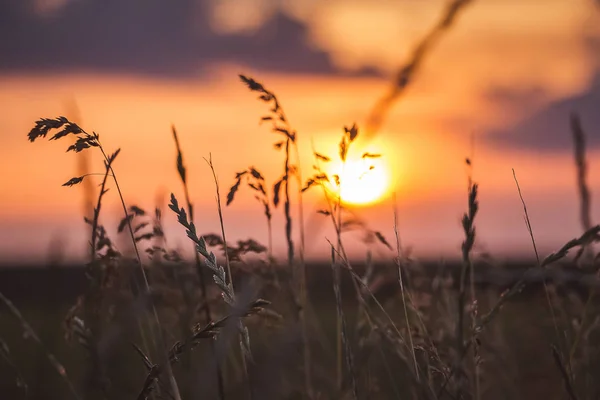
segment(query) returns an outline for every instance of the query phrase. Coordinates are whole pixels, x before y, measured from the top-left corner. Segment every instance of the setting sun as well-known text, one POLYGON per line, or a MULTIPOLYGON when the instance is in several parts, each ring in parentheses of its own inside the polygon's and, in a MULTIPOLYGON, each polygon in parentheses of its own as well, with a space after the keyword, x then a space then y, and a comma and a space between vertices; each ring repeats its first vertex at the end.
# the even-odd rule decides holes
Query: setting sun
POLYGON ((361 205, 372 203, 380 199, 386 192, 389 186, 389 177, 385 165, 379 159, 369 158, 362 158, 360 159, 348 159, 345 164, 340 163, 332 165, 329 171, 329 176, 332 177, 330 183, 330 190, 337 196, 340 189, 337 183, 341 184, 341 200, 346 203, 361 205))

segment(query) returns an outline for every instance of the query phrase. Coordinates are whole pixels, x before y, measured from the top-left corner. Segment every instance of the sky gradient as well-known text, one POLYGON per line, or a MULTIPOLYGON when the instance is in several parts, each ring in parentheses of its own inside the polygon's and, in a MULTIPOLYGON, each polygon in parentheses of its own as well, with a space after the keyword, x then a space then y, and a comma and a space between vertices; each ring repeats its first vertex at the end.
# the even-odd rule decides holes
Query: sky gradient
MULTIPOLYGON (((199 232, 215 232, 219 229, 212 178, 203 157, 213 156, 223 197, 234 180, 235 173, 252 165, 261 170, 272 184, 282 173, 282 154, 273 150, 274 134, 258 121, 267 108, 239 82, 238 73, 252 76, 277 94, 298 135, 304 176, 311 174, 311 140, 319 152, 335 156, 342 128, 356 122, 360 129, 376 100, 386 92, 394 73, 443 12, 445 1, 245 1, 180 0, 169 3, 151 0, 102 1, 90 0, 0 0, 0 131, 3 168, 0 202, 0 257, 6 262, 42 261, 51 256, 72 260, 83 257, 88 233, 82 221, 82 189, 60 187, 76 173, 77 155, 64 153, 67 142, 28 142, 26 136, 38 118, 64 115, 99 133, 107 149, 123 149, 115 166, 127 202, 151 209, 159 199, 164 208, 171 192, 183 197, 175 166, 175 149, 170 130, 173 123, 177 127, 187 164, 199 232)), ((462 237, 460 218, 467 205, 465 156, 473 157, 473 177, 480 185, 480 212, 477 217, 478 250, 500 257, 533 255, 511 169, 516 170, 540 249, 549 251, 581 233, 569 119, 570 112, 578 112, 588 137, 589 183, 592 193, 592 218, 600 214, 598 160, 600 145, 600 6, 592 0, 474 0, 459 16, 455 25, 431 51, 411 85, 391 111, 378 135, 369 142, 357 142, 354 157, 366 151, 383 154, 381 161, 391 177, 391 186, 380 202, 354 210, 393 242, 392 192, 396 192, 402 243, 427 258, 458 257, 462 237)), ((246 189, 241 191, 233 204, 225 209, 225 225, 230 241, 252 237, 266 243, 267 233, 260 206, 246 189)), ((327 239, 335 236, 326 219, 315 213, 322 198, 317 190, 305 196, 309 259, 326 256, 327 239)), ((115 193, 109 193, 102 221, 113 232, 121 215, 115 193)), ((189 250, 184 234, 169 211, 164 213, 170 243, 189 250)), ((274 218, 276 254, 284 255, 283 219, 278 208, 274 218)), ((363 257, 367 251, 357 235, 348 234, 348 243, 354 257, 363 257)), ((95 155, 90 158, 93 172, 102 172, 102 161, 95 155)), ((381 257, 392 256, 382 245, 372 248, 381 257)))

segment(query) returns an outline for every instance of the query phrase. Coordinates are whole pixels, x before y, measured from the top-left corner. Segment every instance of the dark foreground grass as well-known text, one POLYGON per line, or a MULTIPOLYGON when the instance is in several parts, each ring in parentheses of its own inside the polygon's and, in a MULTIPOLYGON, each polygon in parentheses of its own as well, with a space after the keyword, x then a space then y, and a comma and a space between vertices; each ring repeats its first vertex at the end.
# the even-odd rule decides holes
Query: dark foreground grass
MULTIPOLYGON (((73 398, 69 388, 48 361, 45 354, 50 351, 62 362, 78 392, 94 398, 89 356, 84 348, 65 340, 61 322, 77 298, 88 289, 83 267, 55 269, 43 268, 14 269, 6 268, 0 270, 0 290, 12 300, 39 335, 44 347, 37 345, 23 335, 19 322, 5 307, 1 308, 0 319, 2 338, 9 347, 14 369, 4 362, 0 362, 0 390, 4 398, 25 398, 25 391, 15 385, 15 370, 19 371, 30 398, 42 399, 73 398)), ((554 338, 554 326, 548 312, 543 286, 539 277, 532 276, 526 290, 507 303, 490 330, 481 339, 481 349, 484 398, 496 399, 515 398, 565 398, 562 379, 548 345, 554 338)), ((302 398, 302 377, 294 376, 304 361, 298 348, 301 338, 301 328, 282 324, 277 318, 253 317, 248 322, 255 368, 251 368, 256 398, 302 398)), ((310 302, 314 306, 309 315, 315 322, 311 330, 311 345, 314 349, 313 364, 315 390, 323 398, 339 398, 332 381, 336 375, 336 301, 332 287, 333 282, 329 265, 308 265, 308 290, 310 302)), ((349 327, 348 344, 354 349, 358 370, 364 370, 368 366, 369 375, 360 377, 357 384, 364 398, 408 398, 411 379, 405 363, 397 360, 392 349, 386 344, 368 354, 356 350, 362 346, 354 328, 360 318, 356 313, 358 305, 353 297, 345 296, 343 302, 344 313, 349 327)), ((147 375, 130 343, 139 341, 139 333, 126 322, 132 309, 126 305, 115 313, 114 323, 106 329, 106 336, 99 339, 104 344, 103 359, 111 399, 135 399, 147 375)), ((186 365, 181 364, 173 367, 183 398, 218 398, 218 389, 215 381, 207 373, 212 352, 207 341, 194 350, 186 365)), ((450 274, 457 278, 461 268, 460 263, 447 265, 442 271, 436 263, 420 265, 420 276, 413 269, 408 284, 412 289, 413 300, 423 307, 429 306, 433 313, 426 316, 430 326, 447 322, 449 318, 431 305, 443 302, 433 286, 450 274)), ((528 264, 513 264, 504 268, 479 266, 477 289, 482 309, 486 311, 502 291, 516 281, 528 264)), ((382 284, 373 286, 373 291, 394 320, 403 320, 393 265, 376 265, 382 284)), ((568 266, 554 272, 554 278, 562 280, 569 293, 561 297, 586 296, 589 288, 583 273, 567 274, 568 266)), ((225 368, 227 398, 247 398, 247 388, 241 379, 237 385, 231 377, 241 372, 225 368)), ((161 315, 176 314, 185 304, 175 297, 169 298, 168 289, 164 288, 165 293, 155 300, 161 315)), ((341 293, 352 292, 352 281, 346 276, 341 279, 341 293)), ((235 282, 242 282, 249 277, 242 271, 235 271, 235 282)), ((448 286, 449 296, 459 293, 459 286, 448 286)), ((596 361, 589 371, 592 376, 600 371, 596 361)), ((277 302, 275 290, 266 289, 265 293, 277 302)), ((235 354, 236 341, 229 340, 229 349, 235 354)), ((166 340, 175 341, 175 335, 166 333, 166 340)), ((176 326, 165 327, 165 331, 177 332, 176 326)), ((362 274, 365 265, 357 265, 356 269, 362 274)), ((597 301, 592 307, 598 310, 597 301)), ((285 309, 275 310, 285 314, 285 309)))

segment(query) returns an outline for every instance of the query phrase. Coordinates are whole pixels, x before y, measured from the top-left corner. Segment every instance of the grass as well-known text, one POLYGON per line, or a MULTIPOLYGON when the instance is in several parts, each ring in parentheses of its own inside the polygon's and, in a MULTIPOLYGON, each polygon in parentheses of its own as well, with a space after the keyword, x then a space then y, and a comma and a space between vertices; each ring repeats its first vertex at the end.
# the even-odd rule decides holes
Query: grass
MULTIPOLYGON (((70 297, 48 304, 21 297, 0 280, 0 300, 5 307, 0 312, 0 389, 14 398, 139 399, 245 398, 326 399, 408 398, 431 399, 557 398, 592 399, 600 395, 595 376, 600 369, 597 262, 592 244, 600 240, 600 226, 593 226, 590 210, 591 195, 587 180, 585 133, 576 115, 571 119, 582 234, 543 258, 539 255, 525 201, 514 170, 516 194, 520 197, 536 260, 515 271, 480 258, 474 252, 480 186, 472 178, 473 159, 468 157, 467 209, 461 221, 464 234, 458 265, 423 263, 412 258, 401 244, 396 208, 392 214, 396 248, 366 220, 360 219, 342 199, 343 174, 329 176, 325 165, 335 158, 312 149, 315 164, 308 179, 300 162, 299 135, 290 122, 276 93, 250 76, 240 75, 241 82, 269 108, 260 119, 278 138, 272 147, 281 154, 281 175, 272 180, 252 165, 236 174, 227 194, 225 205, 230 207, 242 185, 253 191, 266 221, 267 246, 255 238, 233 243, 228 241, 218 171, 210 155, 206 161, 215 185, 216 211, 220 220, 219 233, 203 232, 189 192, 190 180, 177 130, 171 128, 176 151, 175 163, 184 195, 170 194, 167 214, 163 215, 164 204, 155 204, 154 213, 126 202, 126 188, 120 188, 115 165, 120 149, 110 155, 100 143, 100 136, 63 117, 39 119, 27 137, 33 142, 51 135, 50 140, 71 140, 67 152, 99 151, 104 160, 103 173, 90 173, 88 165, 62 186, 90 185, 94 175, 102 178, 93 211, 83 219, 90 229, 89 263, 84 267, 86 285, 78 284, 70 297), (304 198, 306 191, 320 189, 325 207, 316 212, 331 222, 336 237, 324 238, 330 245, 330 264, 306 266, 305 253, 304 198), (163 219, 176 219, 194 249, 194 260, 185 260, 172 245, 163 228, 163 219), (124 216, 114 231, 103 225, 102 205, 110 187, 116 188, 124 216), (369 249, 365 260, 352 260, 347 256, 345 236, 350 231, 360 230, 369 249), (285 261, 273 257, 273 235, 278 233, 272 217, 282 211, 287 249, 285 261), (375 245, 388 247, 396 256, 375 266, 370 254, 375 245), (125 235, 133 252, 118 249, 115 235, 125 235), (577 277, 576 281, 559 280, 560 273, 577 277), (500 273, 507 278, 502 281, 485 277, 500 273)), ((364 133, 356 124, 343 128, 337 156, 343 167, 358 136, 369 138, 376 134, 390 109, 410 84, 430 49, 453 24, 471 0, 451 1, 441 19, 418 45, 407 63, 400 69, 389 91, 373 108, 364 133)), ((364 161, 386 155, 362 153, 364 161)), ((53 287, 43 280, 40 291, 46 293, 53 287)))
MULTIPOLYGON (((108 156, 97 135, 62 117, 38 120, 29 135, 30 142, 54 133, 50 140, 76 137, 67 151, 79 152, 97 149, 104 157, 104 173, 89 173, 69 179, 63 186, 75 186, 98 174, 102 179, 92 219, 84 218, 90 229, 90 260, 85 271, 89 286, 65 315, 63 326, 65 337, 78 345, 62 355, 72 360, 70 352, 84 355, 85 375, 75 381, 9 298, 2 294, 0 298, 28 336, 34 339, 64 383, 65 395, 74 398, 195 398, 201 393, 211 398, 406 398, 494 398, 494 391, 502 387, 500 371, 513 367, 522 368, 522 362, 497 362, 499 353, 510 352, 520 332, 500 329, 511 320, 500 310, 536 300, 519 300, 535 272, 574 268, 582 276, 595 276, 595 267, 555 266, 576 248, 575 262, 600 238, 600 226, 590 226, 588 189, 585 180, 585 144, 581 126, 573 121, 578 185, 580 189, 584 233, 545 258, 539 257, 523 194, 514 175, 538 264, 529 266, 504 290, 478 282, 487 266, 472 253, 476 239, 475 220, 479 206, 479 185, 472 180, 473 159, 467 159, 468 175, 467 209, 462 220, 464 235, 460 267, 440 267, 433 274, 402 251, 396 213, 393 209, 396 257, 375 268, 370 260, 357 263, 346 255, 344 235, 351 229, 361 229, 367 242, 392 247, 386 238, 352 213, 340 198, 344 174, 329 176, 323 166, 333 158, 314 150, 314 174, 302 183, 298 157, 291 161, 297 135, 292 129, 275 94, 254 79, 242 76, 242 82, 272 108, 262 121, 271 121, 271 129, 283 137, 274 147, 284 151, 284 174, 269 187, 266 178, 253 166, 237 174, 226 198, 229 206, 243 182, 256 193, 266 218, 269 242, 267 247, 253 239, 232 244, 227 241, 217 170, 210 155, 206 161, 215 182, 216 207, 220 222, 220 233, 200 234, 195 222, 183 152, 176 130, 172 129, 176 150, 176 167, 183 186, 185 205, 180 204, 175 194, 171 194, 167 218, 176 218, 196 251, 194 261, 187 262, 171 247, 162 227, 162 205, 157 204, 153 215, 136 205, 127 206, 114 167, 119 151, 108 156), (317 212, 333 224, 336 239, 328 239, 331 249, 330 280, 325 287, 307 281, 302 245, 295 244, 294 235, 302 236, 302 223, 295 225, 291 214, 292 188, 296 191, 298 205, 307 191, 320 187, 327 208, 317 212), (102 203, 112 180, 125 212, 116 233, 128 235, 133 249, 132 257, 119 251, 102 223, 102 203), (282 268, 272 254, 272 211, 278 207, 283 192, 284 233, 288 244, 287 268, 282 268), (114 376, 115 360, 138 369, 135 373, 114 376), (258 255, 262 261, 246 261, 248 254, 258 255)), ((570 399, 592 398, 598 389, 589 378, 596 366, 588 354, 595 352, 597 321, 587 322, 596 305, 593 287, 581 287, 544 277, 540 281, 546 304, 536 313, 540 343, 546 348, 552 372, 570 399), (586 297, 576 302, 577 290, 584 290, 586 297)), ((14 387, 22 397, 31 377, 12 349, 13 336, 3 334, 1 355, 14 387)), ((361 134, 357 126, 345 127, 340 140, 338 157, 344 165, 354 140, 361 134)), ((363 153, 365 160, 386 155, 363 153)))

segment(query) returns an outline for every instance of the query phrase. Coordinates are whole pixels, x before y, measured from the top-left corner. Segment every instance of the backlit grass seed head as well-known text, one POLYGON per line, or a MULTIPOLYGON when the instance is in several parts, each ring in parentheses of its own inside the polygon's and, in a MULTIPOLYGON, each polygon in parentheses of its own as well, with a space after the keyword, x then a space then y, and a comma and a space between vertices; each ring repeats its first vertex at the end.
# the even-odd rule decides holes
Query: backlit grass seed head
POLYGON ((213 279, 221 291, 224 299, 228 304, 233 305, 235 301, 235 296, 232 287, 227 281, 227 280, 224 268, 217 264, 216 255, 212 252, 208 251, 206 242, 203 238, 198 236, 194 222, 188 221, 185 209, 180 207, 178 201, 172 193, 171 196, 171 202, 168 207, 175 212, 178 217, 178 222, 186 228, 186 234, 196 245, 196 249, 205 259, 205 264, 213 273, 213 279))
POLYGON ((28 138, 30 142, 33 142, 40 137, 45 138, 51 130, 62 129, 49 139, 52 140, 57 140, 72 134, 77 136, 77 141, 66 150, 78 152, 90 147, 99 147, 99 135, 94 132, 90 134, 86 132, 76 124, 71 122, 66 118, 62 116, 54 119, 49 119, 43 118, 37 121, 36 124, 28 134, 28 138))
POLYGON ((239 189, 243 179, 244 179, 248 187, 255 192, 256 192, 255 199, 263 205, 264 209, 264 214, 269 221, 272 217, 268 195, 266 188, 267 186, 264 176, 259 170, 252 166, 247 169, 247 170, 236 173, 235 181, 228 192, 226 206, 230 205, 234 200, 236 194, 239 189))

